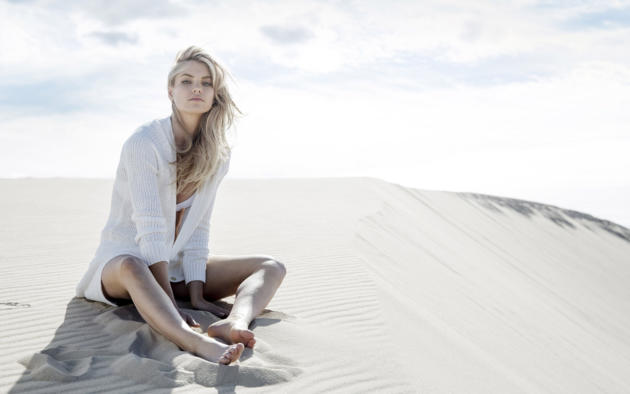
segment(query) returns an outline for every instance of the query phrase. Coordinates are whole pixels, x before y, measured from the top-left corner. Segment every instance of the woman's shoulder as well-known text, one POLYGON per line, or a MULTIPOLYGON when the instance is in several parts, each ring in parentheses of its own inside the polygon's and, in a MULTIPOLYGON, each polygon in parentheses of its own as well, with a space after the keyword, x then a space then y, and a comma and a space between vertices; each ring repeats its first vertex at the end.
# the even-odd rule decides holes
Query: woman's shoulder
POLYGON ((166 136, 166 132, 163 130, 165 119, 156 119, 145 123, 141 125, 124 141, 121 152, 121 161, 129 165, 137 165, 140 163, 149 164, 155 171, 160 167, 160 163, 166 161, 173 161, 174 159, 169 156, 171 150, 166 136))
POLYGON ((164 118, 159 118, 148 121, 142 124, 136 128, 129 138, 150 139, 156 139, 154 137, 159 134, 163 134, 166 130, 165 129, 168 125, 166 123, 170 121, 170 117, 166 117, 164 118))
POLYGON ((123 144, 123 150, 127 149, 138 150, 153 150, 160 147, 160 144, 164 144, 164 138, 163 138, 165 123, 170 118, 160 118, 145 122, 136 128, 127 138, 123 144))
POLYGON ((218 171, 223 173, 223 175, 228 172, 230 164, 231 156, 231 151, 228 150, 223 156, 220 163, 218 171))
POLYGON ((165 117, 157 118, 146 122, 140 125, 135 131, 163 131, 166 126, 167 128, 167 123, 170 123, 170 115, 165 117))

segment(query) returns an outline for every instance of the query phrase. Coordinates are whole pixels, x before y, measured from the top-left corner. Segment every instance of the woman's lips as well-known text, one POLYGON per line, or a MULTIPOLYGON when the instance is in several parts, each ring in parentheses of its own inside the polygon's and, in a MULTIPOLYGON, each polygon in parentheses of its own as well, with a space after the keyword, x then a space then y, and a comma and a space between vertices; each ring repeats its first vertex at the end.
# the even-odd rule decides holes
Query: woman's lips
POLYGON ((191 98, 190 101, 204 101, 200 98, 191 98))

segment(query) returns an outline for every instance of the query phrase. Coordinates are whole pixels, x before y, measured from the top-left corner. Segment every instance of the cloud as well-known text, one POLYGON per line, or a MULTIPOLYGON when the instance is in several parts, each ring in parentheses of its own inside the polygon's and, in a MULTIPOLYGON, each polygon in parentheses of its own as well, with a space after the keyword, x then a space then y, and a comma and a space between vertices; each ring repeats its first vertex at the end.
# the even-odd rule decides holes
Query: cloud
POLYGON ((111 32, 93 32, 86 35, 89 37, 93 37, 108 45, 115 46, 126 43, 127 44, 135 44, 138 42, 138 38, 137 34, 132 34, 121 32, 109 31, 111 32))
POLYGON ((572 30, 595 29, 609 29, 630 27, 630 8, 608 8, 608 9, 591 12, 585 12, 569 18, 561 25, 564 27, 572 30))
POLYGON ((93 0, 89 1, 65 2, 54 3, 51 9, 56 9, 63 12, 77 12, 103 22, 107 25, 119 25, 140 19, 169 19, 175 17, 181 17, 187 15, 189 12, 188 8, 179 5, 167 0, 137 0, 133 1, 117 0, 93 0))
POLYGON ((274 42, 280 44, 292 44, 305 42, 311 39, 314 35, 312 32, 305 28, 301 27, 286 27, 269 25, 260 27, 260 31, 274 42))
POLYGON ((56 79, 39 82, 27 82, 19 80, 9 83, 0 83, 0 108, 5 115, 10 114, 14 118, 36 114, 61 114, 71 112, 79 113, 87 108, 88 104, 84 92, 89 84, 75 79, 65 80, 56 79))

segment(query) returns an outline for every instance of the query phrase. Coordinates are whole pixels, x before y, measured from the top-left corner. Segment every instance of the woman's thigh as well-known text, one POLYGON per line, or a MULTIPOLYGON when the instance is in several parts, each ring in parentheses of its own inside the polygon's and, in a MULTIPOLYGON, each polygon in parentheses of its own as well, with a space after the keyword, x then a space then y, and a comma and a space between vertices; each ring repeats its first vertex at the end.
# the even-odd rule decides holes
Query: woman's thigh
MULTIPOLYGON (((245 279, 260 268, 266 261, 276 261, 273 257, 265 255, 243 255, 239 256, 219 255, 210 256, 206 265, 206 281, 204 285, 204 299, 211 301, 218 300, 235 294, 238 287, 245 279)), ((174 295, 178 298, 188 299, 189 295, 185 285, 185 281, 175 283, 171 283, 174 295)))

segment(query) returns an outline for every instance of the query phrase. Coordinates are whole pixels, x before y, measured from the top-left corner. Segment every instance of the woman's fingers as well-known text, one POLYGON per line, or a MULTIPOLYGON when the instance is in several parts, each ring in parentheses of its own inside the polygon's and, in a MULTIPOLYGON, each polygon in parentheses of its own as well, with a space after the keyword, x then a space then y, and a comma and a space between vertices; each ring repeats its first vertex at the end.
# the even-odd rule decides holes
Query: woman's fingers
POLYGON ((206 311, 211 313, 219 317, 224 318, 228 316, 229 312, 222 308, 218 307, 211 303, 207 302, 197 306, 197 309, 206 311))
POLYGON ((230 314, 229 313, 223 309, 215 306, 209 311, 219 317, 225 318, 226 317, 230 314))
POLYGON ((180 314, 189 326, 192 326, 197 327, 201 325, 190 315, 180 310, 180 314))
POLYGON ((202 299, 195 302, 193 302, 193 308, 199 310, 207 311, 221 318, 225 318, 229 316, 230 311, 217 306, 212 303, 202 299))
POLYGON ((186 314, 188 321, 187 321, 189 325, 194 326, 199 326, 199 324, 191 315, 187 314, 186 314))

